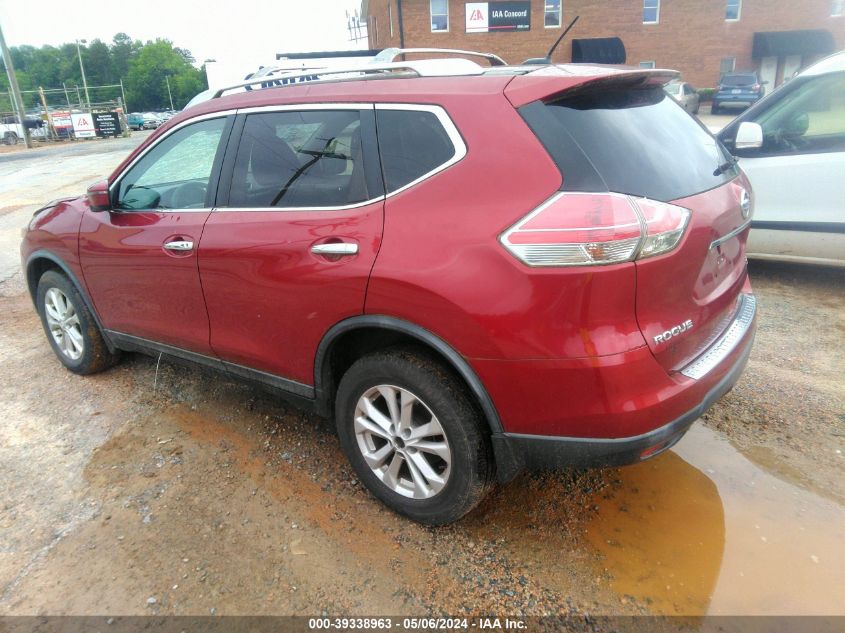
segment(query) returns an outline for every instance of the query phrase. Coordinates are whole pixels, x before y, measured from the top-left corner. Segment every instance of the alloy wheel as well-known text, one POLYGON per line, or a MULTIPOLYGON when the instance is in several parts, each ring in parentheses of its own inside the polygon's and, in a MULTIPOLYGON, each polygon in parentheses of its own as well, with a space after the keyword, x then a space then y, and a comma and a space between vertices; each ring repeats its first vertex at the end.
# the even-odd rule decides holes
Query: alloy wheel
POLYGON ((71 360, 78 360, 84 354, 84 342, 79 317, 73 304, 63 292, 57 288, 53 287, 46 291, 44 302, 46 319, 52 337, 61 353, 71 360))
POLYGON ((452 454, 446 435, 437 417, 419 397, 406 389, 390 385, 376 385, 361 395, 357 403, 354 416, 354 429, 358 447, 365 462, 379 480, 395 493, 414 499, 428 499, 438 494, 446 486, 451 472, 452 454))

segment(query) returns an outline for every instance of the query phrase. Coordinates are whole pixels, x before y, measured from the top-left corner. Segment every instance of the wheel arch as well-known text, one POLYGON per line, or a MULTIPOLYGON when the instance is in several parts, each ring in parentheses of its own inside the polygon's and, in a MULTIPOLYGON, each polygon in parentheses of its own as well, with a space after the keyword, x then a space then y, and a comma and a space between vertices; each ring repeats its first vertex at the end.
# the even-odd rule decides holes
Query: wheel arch
POLYGON ((395 345, 409 342, 425 348, 452 369, 464 383, 479 406, 492 435, 498 435, 504 433, 496 407, 482 382, 466 360, 449 344, 432 332, 412 323, 393 317, 381 315, 366 315, 347 319, 335 325, 325 334, 318 347, 315 362, 315 389, 318 409, 325 415, 332 413, 332 403, 340 375, 358 358, 364 354, 395 345))
POLYGON ((78 291, 95 321, 105 342, 107 347, 111 353, 115 353, 117 349, 109 338, 96 310, 88 294, 86 289, 66 262, 50 251, 39 249, 29 255, 26 261, 25 271, 27 287, 34 305, 37 310, 37 292, 38 282, 45 272, 52 270, 57 270, 65 274, 78 291))

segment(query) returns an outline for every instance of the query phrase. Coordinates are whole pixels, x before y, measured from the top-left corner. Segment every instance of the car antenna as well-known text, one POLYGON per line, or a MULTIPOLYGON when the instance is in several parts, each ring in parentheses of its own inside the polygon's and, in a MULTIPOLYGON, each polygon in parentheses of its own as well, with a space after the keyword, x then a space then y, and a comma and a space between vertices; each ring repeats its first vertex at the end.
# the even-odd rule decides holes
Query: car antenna
POLYGON ((561 42, 579 19, 581 17, 577 15, 570 23, 549 50, 546 56, 541 58, 533 58, 529 59, 524 62, 525 65, 531 65, 535 64, 539 65, 552 64, 552 55, 561 42))

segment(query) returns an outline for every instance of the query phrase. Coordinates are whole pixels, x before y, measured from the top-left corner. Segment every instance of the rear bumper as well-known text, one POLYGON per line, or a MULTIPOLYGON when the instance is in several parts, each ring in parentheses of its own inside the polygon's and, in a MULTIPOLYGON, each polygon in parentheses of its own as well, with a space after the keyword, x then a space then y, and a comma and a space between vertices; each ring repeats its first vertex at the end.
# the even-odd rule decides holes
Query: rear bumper
MULTIPOLYGON (((687 367, 698 370, 696 379, 683 375, 685 368, 678 377, 680 389, 674 390, 669 400, 649 409, 651 416, 649 428, 641 433, 616 437, 582 437, 543 435, 515 432, 506 432, 494 435, 492 439, 500 482, 507 482, 523 469, 531 470, 619 466, 637 462, 654 456, 673 446, 700 416, 734 386, 746 366, 752 347, 756 324, 756 303, 750 294, 734 321, 712 346, 687 367), (680 414, 667 416, 672 404, 686 403, 680 414)), ((625 417, 639 418, 643 411, 626 410, 616 416, 620 422, 616 428, 626 428, 625 417)), ((661 391, 664 385, 654 385, 655 390, 661 391)), ((597 430, 591 427, 591 434, 597 430)))
POLYGON ((714 106, 718 107, 723 106, 750 106, 759 101, 760 97, 736 96, 734 97, 714 98, 712 102, 714 106))

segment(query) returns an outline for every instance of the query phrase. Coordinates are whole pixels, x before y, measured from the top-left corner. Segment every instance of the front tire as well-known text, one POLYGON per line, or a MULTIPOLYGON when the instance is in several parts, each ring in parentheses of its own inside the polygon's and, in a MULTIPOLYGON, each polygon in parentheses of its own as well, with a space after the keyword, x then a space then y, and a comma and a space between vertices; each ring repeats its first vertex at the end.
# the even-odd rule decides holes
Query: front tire
POLYGON ((112 366, 117 362, 119 355, 110 352, 92 315, 76 287, 64 274, 52 270, 44 273, 39 281, 36 295, 37 307, 47 338, 54 352, 64 366, 74 373, 85 375, 100 372, 112 366))
POLYGON ((494 465, 483 418, 467 395, 465 387, 439 363, 415 351, 398 348, 365 356, 353 364, 340 381, 336 401, 336 422, 341 444, 356 473, 371 493, 396 512, 426 525, 442 525, 456 521, 475 507, 491 487, 494 474, 494 465))

